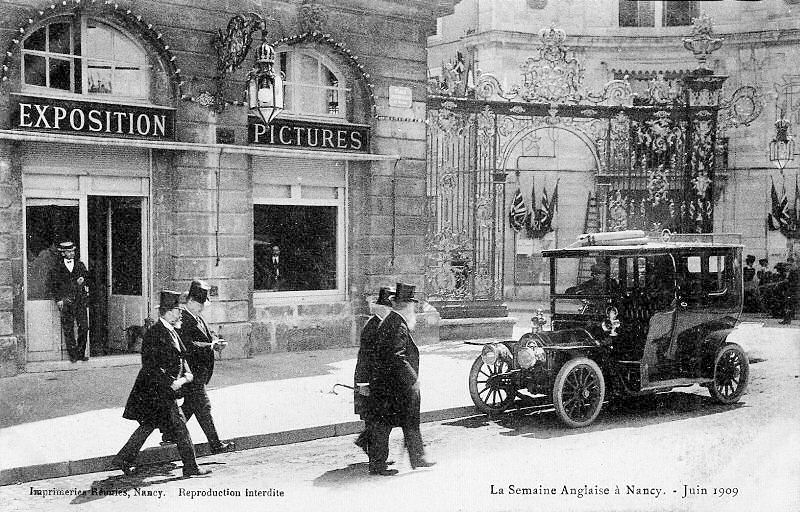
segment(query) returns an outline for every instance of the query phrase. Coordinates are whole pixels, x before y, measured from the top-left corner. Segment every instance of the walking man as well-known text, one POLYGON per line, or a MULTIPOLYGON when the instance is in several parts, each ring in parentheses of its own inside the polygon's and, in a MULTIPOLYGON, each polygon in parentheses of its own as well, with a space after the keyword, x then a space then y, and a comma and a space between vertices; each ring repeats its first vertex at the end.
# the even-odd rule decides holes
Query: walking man
POLYGON ((360 343, 354 375, 354 405, 355 411, 365 423, 365 428, 354 442, 369 456, 369 447, 372 425, 375 419, 372 405, 370 401, 370 394, 369 385, 375 364, 374 357, 376 338, 379 326, 388 313, 391 307, 390 295, 394 292, 389 288, 381 286, 376 303, 370 305, 373 315, 368 320, 361 332, 360 343))
POLYGON ((389 434, 394 426, 402 427, 412 468, 433 466, 434 462, 425 461, 420 426, 419 352, 410 333, 416 327, 415 296, 415 286, 397 282, 391 311, 378 328, 375 352, 375 367, 370 383, 370 394, 376 417, 371 429, 369 448, 369 474, 388 476, 396 474, 397 470, 387 468, 389 434))
POLYGON ((58 249, 62 257, 57 261, 48 274, 48 283, 51 295, 56 302, 61 315, 61 323, 63 334, 70 360, 73 364, 78 360, 87 361, 86 350, 88 338, 88 272, 83 262, 75 259, 75 246, 73 242, 67 241, 59 244, 58 249), (74 329, 77 323, 78 335, 76 340, 74 329))
POLYGON ((182 409, 187 422, 195 415, 208 440, 210 451, 214 454, 231 451, 235 448, 234 442, 221 442, 217 433, 211 413, 211 405, 205 388, 213 373, 215 358, 214 352, 226 344, 212 332, 201 315, 209 296, 210 287, 205 281, 195 280, 190 285, 187 301, 182 311, 181 326, 177 331, 186 349, 186 359, 193 372, 194 380, 187 385, 185 400, 182 409))
POLYGON ((193 381, 193 376, 185 358, 186 352, 175 328, 180 327, 181 315, 178 292, 163 290, 160 295, 159 320, 146 332, 142 346, 142 366, 126 404, 123 418, 139 421, 139 426, 112 461, 113 465, 128 475, 135 471, 135 460, 141 447, 152 432, 157 428, 174 436, 183 465, 183 477, 208 475, 211 471, 202 469, 197 465, 194 448, 179 402, 185 394, 187 384, 193 381))

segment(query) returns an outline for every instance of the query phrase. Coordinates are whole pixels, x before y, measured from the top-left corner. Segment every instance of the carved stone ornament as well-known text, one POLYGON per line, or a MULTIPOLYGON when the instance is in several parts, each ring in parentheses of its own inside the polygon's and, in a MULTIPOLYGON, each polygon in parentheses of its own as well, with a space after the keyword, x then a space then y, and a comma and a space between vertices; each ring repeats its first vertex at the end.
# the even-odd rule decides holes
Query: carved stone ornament
POLYGON ((327 14, 322 6, 318 4, 313 0, 304 0, 298 9, 298 24, 300 33, 311 32, 325 32, 325 28, 327 21, 327 14))
POLYGON ((712 20, 707 14, 703 14, 697 18, 693 18, 693 25, 692 36, 683 40, 684 47, 693 53, 698 62, 699 69, 708 69, 706 65, 707 61, 711 54, 722 46, 723 38, 714 37, 712 20))

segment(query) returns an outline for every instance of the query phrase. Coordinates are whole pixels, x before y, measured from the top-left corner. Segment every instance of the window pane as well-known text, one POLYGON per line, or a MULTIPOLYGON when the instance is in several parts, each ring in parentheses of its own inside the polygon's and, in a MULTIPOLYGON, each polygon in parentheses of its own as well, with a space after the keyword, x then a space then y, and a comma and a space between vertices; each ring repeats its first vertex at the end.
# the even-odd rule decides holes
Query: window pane
POLYGON ((313 84, 320 84, 319 69, 318 60, 310 56, 301 54, 294 56, 299 57, 299 75, 298 80, 300 80, 304 83, 313 84))
POLYGON ((697 6, 695 1, 664 1, 663 26, 687 26, 692 24, 692 18, 697 16, 697 6))
POLYGON ((296 85, 294 88, 295 96, 293 104, 294 110, 298 112, 313 114, 325 114, 328 112, 327 105, 327 91, 318 87, 296 85))
POLYGON ((54 53, 71 54, 70 35, 71 31, 71 27, 69 23, 53 23, 48 26, 49 34, 49 52, 54 53))
POLYGON ((87 68, 88 75, 87 79, 88 93, 107 94, 112 94, 112 71, 110 65, 104 63, 93 61, 89 61, 87 68))
POLYGON ((283 72, 285 80, 291 80, 291 73, 288 64, 288 54, 285 52, 281 52, 279 58, 280 66, 279 70, 283 72))
POLYGON ((98 59, 113 60, 114 56, 113 39, 113 33, 101 25, 92 22, 88 22, 85 40, 85 47, 86 55, 98 59))
POLYGON ((323 85, 330 86, 338 86, 338 80, 334 73, 329 69, 323 65, 322 67, 324 71, 323 73, 324 77, 323 81, 323 85))
POLYGON ((45 28, 41 28, 37 30, 26 39, 23 45, 23 49, 27 49, 41 51, 45 51, 46 35, 45 28))
POLYGON ((147 88, 148 84, 143 71, 139 69, 134 69, 118 68, 114 70, 114 93, 121 96, 139 97, 143 97, 147 96, 147 88))
POLYGON ((339 113, 339 93, 338 89, 331 89, 327 91, 327 113, 334 115, 339 113))
POLYGON ((65 90, 71 90, 71 61, 69 60, 50 58, 49 67, 49 87, 65 90))
POLYGON ((146 58, 144 52, 132 41, 118 33, 114 39, 114 46, 113 57, 116 62, 121 63, 125 63, 133 67, 141 67, 146 65, 146 58))
POLYGON ((44 57, 27 54, 23 54, 24 66, 24 80, 25 84, 40 86, 46 86, 46 62, 44 57))
POLYGON ((337 288, 337 206, 260 205, 254 205, 254 289, 259 290, 282 290, 287 291, 332 290, 337 288), (277 253, 277 264, 274 257, 277 253))

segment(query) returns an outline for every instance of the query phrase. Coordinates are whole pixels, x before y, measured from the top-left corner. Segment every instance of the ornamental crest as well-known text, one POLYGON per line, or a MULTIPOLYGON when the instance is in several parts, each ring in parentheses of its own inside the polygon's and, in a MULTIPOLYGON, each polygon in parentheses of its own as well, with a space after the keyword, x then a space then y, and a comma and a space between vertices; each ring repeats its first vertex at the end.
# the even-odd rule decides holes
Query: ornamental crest
POLYGON ((579 102, 582 98, 580 91, 583 78, 583 71, 577 60, 563 44, 566 38, 566 34, 564 30, 552 27, 540 31, 540 36, 542 43, 537 56, 529 57, 521 66, 523 82, 520 87, 519 94, 525 101, 548 103, 579 102))

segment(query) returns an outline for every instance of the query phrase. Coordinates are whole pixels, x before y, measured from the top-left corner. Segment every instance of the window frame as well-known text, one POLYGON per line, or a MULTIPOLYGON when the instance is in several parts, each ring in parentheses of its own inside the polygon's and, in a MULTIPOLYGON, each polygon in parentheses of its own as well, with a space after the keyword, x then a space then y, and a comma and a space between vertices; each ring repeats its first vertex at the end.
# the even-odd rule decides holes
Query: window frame
POLYGON ((278 71, 284 74, 284 99, 291 97, 293 100, 296 96, 295 88, 314 88, 326 90, 335 90, 339 96, 339 111, 335 114, 326 114, 293 110, 287 103, 279 117, 315 120, 330 121, 334 120, 346 123, 348 122, 348 105, 347 97, 352 88, 347 87, 345 76, 331 60, 321 53, 310 48, 283 46, 276 50, 278 71), (290 76, 294 77, 299 74, 299 59, 290 56, 306 56, 317 60, 317 72, 321 74, 323 67, 330 71, 337 79, 338 86, 330 86, 300 82, 286 79, 287 74, 282 67, 282 57, 283 53, 287 54, 287 62, 292 71, 290 76), (288 95, 285 90, 290 87, 294 88, 292 94, 288 95))
MULTIPOLYGON (((634 29, 679 29, 692 26, 691 20, 685 25, 670 25, 666 24, 667 14, 667 6, 669 3, 678 4, 686 4, 690 2, 670 2, 670 0, 648 0, 645 2, 638 2, 634 0, 618 0, 617 5, 617 24, 618 28, 627 30, 634 29), (620 17, 621 12, 620 5, 624 2, 629 2, 637 7, 637 16, 636 14, 637 23, 633 25, 622 25, 620 17), (640 18, 639 9, 646 5, 652 7, 652 11, 653 25, 643 25, 639 23, 640 18)), ((691 0, 691 10, 695 13, 695 17, 700 15, 700 11, 696 0, 691 0)))
POLYGON ((124 102, 129 103, 150 104, 150 90, 153 66, 149 61, 148 53, 138 40, 116 25, 92 16, 81 16, 63 15, 46 20, 20 42, 20 92, 38 95, 113 103, 124 102), (96 58, 87 53, 86 36, 90 20, 110 31, 114 41, 118 38, 123 38, 140 51, 144 62, 138 67, 141 77, 145 82, 142 96, 134 96, 117 94, 93 93, 88 92, 89 68, 89 61, 106 63, 110 64, 113 80, 114 70, 126 62, 96 58), (48 50, 50 33, 49 26, 58 23, 68 23, 70 28, 70 54, 54 53, 48 50), (70 62, 70 90, 50 87, 50 62, 53 58, 70 62), (25 83, 25 60, 27 55, 45 57, 45 86, 25 83), (45 33, 45 51, 25 49, 25 41, 36 32, 43 29, 45 33), (75 53, 76 29, 80 31, 80 54, 75 53), (76 92, 76 66, 80 66, 80 92, 76 92))
MULTIPOLYGON (((326 290, 296 290, 274 291, 253 289, 253 307, 281 304, 306 304, 321 303, 346 300, 348 275, 347 268, 347 235, 348 231, 346 226, 347 214, 347 186, 331 186, 327 188, 336 189, 336 198, 327 199, 307 198, 302 197, 302 184, 290 185, 290 197, 277 197, 259 196, 253 195, 253 209, 258 205, 311 206, 336 207, 336 288, 326 290)), ((252 240, 255 241, 255 220, 253 220, 252 240)), ((254 271, 251 280, 255 278, 254 271)), ((255 249, 251 248, 251 255, 255 249)))

